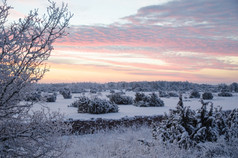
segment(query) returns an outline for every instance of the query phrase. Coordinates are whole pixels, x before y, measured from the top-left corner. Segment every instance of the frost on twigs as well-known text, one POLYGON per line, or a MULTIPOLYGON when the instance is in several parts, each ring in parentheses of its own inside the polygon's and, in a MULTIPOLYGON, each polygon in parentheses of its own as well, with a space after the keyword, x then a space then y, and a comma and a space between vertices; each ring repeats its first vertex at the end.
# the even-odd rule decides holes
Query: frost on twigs
POLYGON ((68 9, 67 5, 63 3, 61 7, 57 7, 55 2, 49 1, 50 5, 47 8, 47 12, 43 17, 39 17, 38 10, 33 10, 25 17, 16 21, 9 25, 6 24, 9 15, 9 11, 12 7, 7 5, 6 1, 2 1, 0 4, 0 143, 0 157, 51 157, 60 154, 64 148, 59 148, 55 142, 57 141, 56 136, 61 133, 65 133, 64 128, 62 124, 62 120, 57 118, 60 114, 50 114, 46 116, 46 112, 36 112, 31 115, 28 113, 33 103, 23 101, 26 97, 27 94, 31 93, 31 89, 32 85, 40 80, 48 70, 44 61, 48 59, 53 49, 52 45, 55 41, 57 39, 67 35, 66 29, 72 16, 68 9))
POLYGON ((21 100, 31 84, 36 82, 40 80, 48 69, 44 62, 50 55, 53 48, 52 44, 57 39, 63 36, 67 35, 66 29, 72 16, 72 15, 68 10, 67 5, 63 4, 61 8, 56 7, 55 3, 50 1, 50 5, 47 9, 47 13, 42 18, 38 16, 38 11, 36 10, 30 12, 25 18, 13 23, 9 26, 6 25, 6 21, 10 7, 5 3, 1 4, 0 9, 0 79, 0 117, 8 117, 16 112, 5 112, 17 108, 21 108, 18 104, 21 100))
POLYGON ((41 110, 43 111, 37 111, 30 115, 27 110, 23 112, 19 115, 13 118, 6 120, 0 122, 0 129, 1 133, 0 138, 1 146, 0 144, 1 157, 45 157, 56 156, 62 154, 62 151, 69 145, 62 140, 62 135, 67 135, 70 133, 71 127, 69 124, 65 123, 62 115, 56 112, 51 114, 49 111, 41 110))

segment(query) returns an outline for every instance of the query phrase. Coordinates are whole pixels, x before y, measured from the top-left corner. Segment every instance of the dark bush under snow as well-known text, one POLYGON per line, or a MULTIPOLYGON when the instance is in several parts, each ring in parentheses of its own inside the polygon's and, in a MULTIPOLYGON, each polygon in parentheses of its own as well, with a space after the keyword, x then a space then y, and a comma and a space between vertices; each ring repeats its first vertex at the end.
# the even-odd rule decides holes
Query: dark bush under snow
POLYGON ((72 97, 71 92, 69 88, 65 88, 61 90, 60 93, 62 96, 63 94, 64 99, 71 99, 72 97))
POLYGON ((202 107, 196 111, 192 110, 188 107, 184 107, 183 104, 182 98, 181 96, 176 110, 171 110, 169 114, 165 116, 165 118, 158 126, 154 126, 153 133, 153 137, 160 140, 166 144, 170 143, 174 143, 179 145, 179 147, 187 149, 191 147, 195 147, 201 143, 210 142, 215 142, 224 135, 226 142, 231 142, 234 138, 237 139, 238 137, 238 109, 233 110, 230 114, 224 113, 221 109, 213 108, 213 104, 210 102, 206 103, 202 101, 202 107), (207 107, 209 104, 211 108, 207 109, 207 107))
POLYGON ((219 95, 217 96, 224 97, 232 97, 232 94, 228 92, 222 92, 217 94, 219 95))
POLYGON ((118 112, 118 110, 119 110, 117 105, 109 101, 102 99, 98 98, 90 99, 84 96, 83 96, 81 97, 70 105, 70 106, 79 108, 78 109, 78 112, 81 113, 101 114, 105 113, 109 113, 118 112))
POLYGON ((134 101, 134 105, 140 107, 160 107, 164 106, 164 102, 154 93, 150 94, 151 95, 146 95, 143 93, 136 93, 134 101))
POLYGON ((202 99, 206 100, 210 100, 213 99, 213 96, 211 92, 204 92, 202 95, 202 99))
POLYGON ((126 105, 133 104, 133 100, 132 97, 123 95, 119 93, 115 93, 107 96, 110 100, 110 101, 116 104, 122 105, 126 105))
POLYGON ((194 91, 191 92, 189 98, 200 98, 200 93, 199 92, 194 90, 194 91))

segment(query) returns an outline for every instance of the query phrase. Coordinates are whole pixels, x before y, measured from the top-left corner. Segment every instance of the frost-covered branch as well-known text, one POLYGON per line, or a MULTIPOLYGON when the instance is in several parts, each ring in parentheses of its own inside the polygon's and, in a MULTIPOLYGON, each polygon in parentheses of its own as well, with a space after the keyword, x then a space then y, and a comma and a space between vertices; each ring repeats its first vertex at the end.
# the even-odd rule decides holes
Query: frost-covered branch
POLYGON ((3 110, 10 107, 15 108, 15 106, 22 98, 28 86, 40 80, 48 69, 44 63, 44 61, 48 59, 53 49, 52 45, 55 40, 63 36, 67 35, 66 29, 72 16, 68 9, 67 5, 63 3, 61 7, 57 7, 55 2, 49 1, 50 5, 47 9, 47 14, 44 14, 41 19, 38 14, 38 10, 34 10, 29 13, 24 19, 20 19, 16 22, 13 22, 10 26, 6 26, 6 20, 8 16, 8 12, 11 7, 4 2, 0 9, 0 74, 0 117, 2 117, 3 110))
POLYGON ((57 39, 67 35, 66 29, 72 16, 66 4, 62 3, 61 7, 57 7, 55 2, 49 0, 50 5, 47 8, 47 13, 40 17, 37 10, 33 10, 24 18, 7 25, 7 22, 9 11, 13 7, 7 5, 6 1, 2 1, 0 5, 0 157, 47 157, 58 156, 65 148, 65 144, 59 143, 58 139, 64 134, 68 133, 71 127, 65 124, 60 114, 53 114, 43 111, 29 114, 29 110, 33 103, 23 101, 26 96, 31 89, 32 85, 40 80, 44 75, 47 70, 47 65, 43 62, 48 59, 53 49, 52 45, 55 41, 57 39))

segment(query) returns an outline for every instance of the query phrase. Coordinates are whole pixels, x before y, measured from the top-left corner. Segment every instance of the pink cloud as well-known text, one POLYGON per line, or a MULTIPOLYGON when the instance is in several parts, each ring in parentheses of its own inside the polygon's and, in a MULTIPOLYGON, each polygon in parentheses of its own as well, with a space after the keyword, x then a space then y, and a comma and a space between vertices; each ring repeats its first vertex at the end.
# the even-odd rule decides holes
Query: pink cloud
POLYGON ((237 4, 234 0, 229 1, 223 0, 192 1, 188 0, 170 2, 164 5, 157 5, 149 6, 139 9, 137 14, 123 18, 129 21, 125 24, 116 24, 101 26, 75 26, 69 29, 70 35, 58 41, 55 45, 56 50, 68 51, 72 51, 76 54, 64 55, 66 57, 90 61, 92 67, 97 67, 102 66, 95 63, 103 63, 104 68, 119 72, 122 71, 129 75, 150 76, 158 76, 166 78, 173 77, 178 80, 187 79, 194 81, 203 80, 229 80, 224 77, 218 77, 212 74, 210 75, 199 74, 200 71, 210 69, 216 71, 218 70, 237 73, 238 69, 238 62, 227 62, 220 57, 238 57, 238 16, 236 8, 237 4), (125 53, 135 57, 140 55, 147 59, 157 59, 165 62, 167 65, 160 65, 151 63, 137 62, 125 62, 106 59, 98 59, 77 55, 77 52, 82 52, 89 53, 93 52, 103 56, 107 54, 121 54, 125 53), (185 55, 179 55, 178 51, 188 53, 185 55))

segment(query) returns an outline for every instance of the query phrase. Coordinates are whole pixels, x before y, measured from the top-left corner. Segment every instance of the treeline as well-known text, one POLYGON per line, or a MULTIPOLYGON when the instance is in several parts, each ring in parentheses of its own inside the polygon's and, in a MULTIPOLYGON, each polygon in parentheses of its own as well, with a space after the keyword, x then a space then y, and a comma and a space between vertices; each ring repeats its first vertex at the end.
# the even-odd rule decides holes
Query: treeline
POLYGON ((194 90, 200 91, 221 92, 223 91, 228 92, 238 92, 238 83, 233 83, 229 85, 227 84, 209 85, 211 84, 200 84, 188 82, 180 82, 158 81, 154 81, 150 82, 144 81, 142 82, 111 82, 102 84, 98 83, 87 82, 73 83, 67 83, 45 84, 37 84, 36 87, 38 91, 51 92, 59 91, 66 88, 70 90, 73 93, 81 93, 86 91, 87 90, 94 91, 98 92, 108 90, 124 90, 137 92, 166 91, 180 91, 182 92, 194 90))

